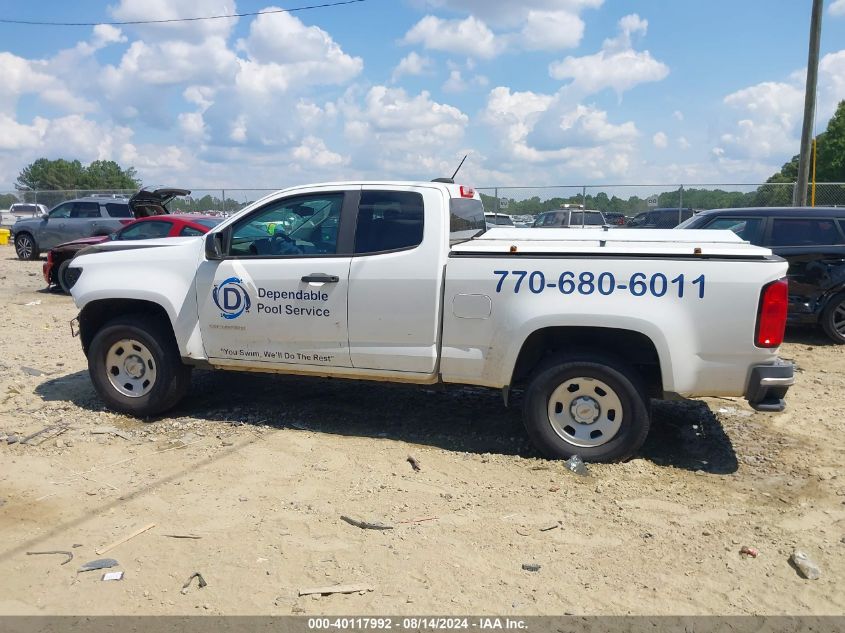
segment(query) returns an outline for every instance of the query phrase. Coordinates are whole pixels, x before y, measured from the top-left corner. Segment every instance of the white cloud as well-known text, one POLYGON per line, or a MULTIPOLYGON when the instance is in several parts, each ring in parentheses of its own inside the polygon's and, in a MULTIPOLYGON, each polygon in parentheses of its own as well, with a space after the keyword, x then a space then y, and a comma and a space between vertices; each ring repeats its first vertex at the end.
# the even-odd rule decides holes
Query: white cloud
POLYGON ((363 70, 363 59, 346 54, 327 32, 315 26, 306 26, 297 18, 287 13, 259 15, 251 24, 248 38, 238 41, 238 48, 246 52, 250 58, 238 61, 240 68, 236 80, 237 88, 254 95, 267 95, 279 92, 287 92, 295 86, 342 84, 356 77, 363 70))
POLYGON ((633 141, 639 134, 634 123, 630 121, 619 125, 613 124, 608 121, 607 112, 586 105, 578 105, 573 111, 564 114, 560 119, 559 126, 560 133, 555 142, 562 146, 587 146, 601 144, 626 142, 633 141))
POLYGON ((576 57, 570 56, 549 65, 549 73, 553 78, 561 80, 571 79, 570 87, 586 94, 592 94, 609 87, 620 94, 642 83, 660 81, 670 74, 668 66, 652 57, 648 51, 635 51, 632 47, 632 35, 647 32, 647 21, 634 14, 622 17, 619 22, 620 33, 616 38, 605 40, 600 51, 591 55, 576 57))
POLYGON ((804 93, 798 86, 777 82, 764 82, 727 95, 723 100, 726 105, 740 112, 743 116, 732 131, 723 133, 720 138, 720 151, 732 157, 753 158, 765 158, 773 155, 790 156, 795 153, 795 137, 803 105, 804 93))
POLYGON ((348 159, 335 152, 329 150, 322 139, 312 136, 306 136, 300 145, 293 150, 292 157, 301 163, 318 167, 328 167, 340 165, 347 163, 348 159))
POLYGON ((682 112, 678 110, 675 110, 672 115, 674 119, 681 122, 684 121, 684 116, 682 112))
POLYGON ((8 115, 0 113, 0 150, 12 150, 33 149, 38 147, 43 140, 49 124, 48 120, 37 116, 31 125, 21 124, 8 115))
POLYGON ((845 16, 845 0, 834 0, 829 6, 828 10, 831 16, 845 16))
POLYGON ((555 50, 578 47, 584 34, 585 23, 578 15, 567 11, 540 11, 530 10, 522 30, 521 39, 523 48, 530 50, 555 50))
POLYGON ((399 61, 392 73, 392 81, 395 82, 401 77, 407 75, 415 76, 424 74, 432 69, 433 61, 428 57, 422 56, 413 51, 399 61))
POLYGON ((519 25, 526 20, 528 13, 532 11, 564 11, 577 14, 586 9, 595 9, 603 5, 603 0, 489 0, 413 0, 412 4, 416 4, 421 9, 439 8, 468 13, 497 26, 511 28, 519 25))
POLYGON ((678 138, 677 142, 679 147, 683 150, 689 149, 691 146, 691 144, 686 137, 682 136, 678 138))
MULTIPOLYGON (((199 16, 232 14, 236 12, 235 0, 216 0, 212 5, 206 0, 121 0, 117 6, 108 8, 111 14, 116 20, 124 21, 153 20, 168 20, 180 18, 194 18, 199 16)), ((212 36, 227 37, 239 20, 233 19, 200 20, 154 24, 132 25, 131 29, 141 35, 145 41, 150 42, 155 40, 172 41, 199 41, 212 36)))
POLYGON ((442 87, 443 92, 457 93, 466 90, 466 85, 462 77, 461 71, 456 69, 451 71, 449 77, 442 87))
POLYGON ((666 149, 668 146, 668 138, 666 134, 662 131, 654 134, 652 138, 652 142, 654 146, 659 149, 666 149))
POLYGON ((442 51, 488 59, 497 56, 503 49, 503 45, 485 23, 474 16, 470 16, 463 20, 448 20, 429 15, 424 17, 407 32, 403 40, 405 44, 421 44, 427 49, 442 51))

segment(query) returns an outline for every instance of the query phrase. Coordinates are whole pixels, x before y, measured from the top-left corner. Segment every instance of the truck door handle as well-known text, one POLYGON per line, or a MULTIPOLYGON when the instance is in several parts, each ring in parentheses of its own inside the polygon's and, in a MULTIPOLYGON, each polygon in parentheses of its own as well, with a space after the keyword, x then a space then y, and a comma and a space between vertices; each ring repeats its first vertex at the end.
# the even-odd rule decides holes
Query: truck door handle
POLYGON ((311 283, 336 283, 340 281, 338 276, 323 274, 325 273, 312 273, 301 278, 301 281, 311 283))

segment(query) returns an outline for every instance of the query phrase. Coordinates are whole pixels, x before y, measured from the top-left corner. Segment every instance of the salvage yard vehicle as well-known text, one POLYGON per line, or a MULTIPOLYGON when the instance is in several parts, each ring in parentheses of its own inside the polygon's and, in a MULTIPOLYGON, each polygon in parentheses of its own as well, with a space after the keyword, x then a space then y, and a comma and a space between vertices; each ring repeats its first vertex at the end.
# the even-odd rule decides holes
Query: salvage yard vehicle
POLYGON ((603 213, 597 210, 569 209, 561 209, 554 211, 546 212, 538 215, 534 221, 533 228, 580 228, 601 226, 607 223, 603 213))
POLYGON ((787 277, 789 281, 788 324, 820 326, 830 339, 839 344, 845 344, 845 209, 817 207, 753 208, 721 209, 702 212, 680 225, 678 229, 707 229, 730 230, 751 243, 769 248, 788 262, 787 277))
POLYGON ((109 235, 84 238, 60 244, 50 249, 42 268, 43 276, 48 287, 57 286, 68 295, 73 281, 68 275, 70 261, 81 251, 89 246, 109 240, 117 241, 151 239, 155 238, 202 235, 221 222, 222 218, 197 214, 169 214, 139 218, 126 225, 121 229, 109 235))
POLYGON ((34 260, 39 258, 42 251, 47 250, 61 243, 85 237, 106 236, 134 219, 168 213, 166 204, 177 196, 189 195, 190 191, 178 189, 160 189, 151 191, 142 189, 128 200, 96 195, 60 203, 48 212, 40 214, 30 219, 18 220, 12 227, 12 236, 18 258, 24 260, 34 260))
POLYGON ((630 231, 612 228, 531 230, 499 228, 486 232, 483 204, 473 188, 442 182, 349 182, 293 187, 258 200, 202 237, 96 244, 69 265, 78 272, 71 293, 80 312, 75 322, 96 391, 111 409, 142 417, 158 415, 176 405, 188 390, 192 367, 427 384, 443 382, 501 389, 506 405, 514 389, 523 389, 523 418, 529 436, 545 456, 564 459, 578 453, 586 461, 618 461, 635 454, 650 428, 650 399, 701 396, 744 396, 757 411, 781 411, 794 367, 777 359, 786 321, 786 263, 766 248, 752 246, 729 231, 630 231), (300 218, 292 225, 281 222, 293 212, 300 218))

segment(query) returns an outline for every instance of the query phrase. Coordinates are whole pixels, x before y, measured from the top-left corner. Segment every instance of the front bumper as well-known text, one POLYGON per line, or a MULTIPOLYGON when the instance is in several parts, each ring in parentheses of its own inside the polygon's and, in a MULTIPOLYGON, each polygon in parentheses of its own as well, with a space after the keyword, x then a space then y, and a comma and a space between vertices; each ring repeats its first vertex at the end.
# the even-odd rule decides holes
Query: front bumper
POLYGON ((751 407, 758 411, 775 412, 783 411, 785 407, 784 397, 790 386, 794 385, 794 367, 792 363, 778 359, 775 364, 767 365, 757 365, 752 367, 745 396, 751 407))

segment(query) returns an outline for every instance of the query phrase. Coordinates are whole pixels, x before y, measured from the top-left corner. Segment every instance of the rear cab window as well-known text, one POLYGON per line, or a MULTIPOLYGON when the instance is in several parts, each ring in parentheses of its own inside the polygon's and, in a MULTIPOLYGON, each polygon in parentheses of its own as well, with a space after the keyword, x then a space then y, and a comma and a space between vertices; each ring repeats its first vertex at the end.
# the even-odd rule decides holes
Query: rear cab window
POLYGON ((424 218, 423 197, 418 192, 363 190, 361 196, 358 212, 355 239, 355 254, 368 254, 401 250, 413 248, 421 244, 423 237, 424 218))
POLYGON ((480 200, 468 198, 450 198, 450 246, 471 239, 480 235, 486 230, 486 220, 483 205, 480 200))

